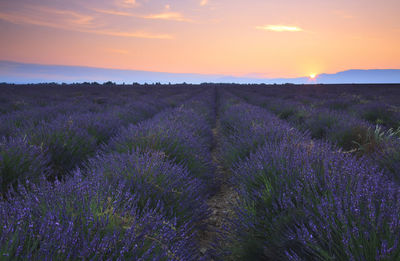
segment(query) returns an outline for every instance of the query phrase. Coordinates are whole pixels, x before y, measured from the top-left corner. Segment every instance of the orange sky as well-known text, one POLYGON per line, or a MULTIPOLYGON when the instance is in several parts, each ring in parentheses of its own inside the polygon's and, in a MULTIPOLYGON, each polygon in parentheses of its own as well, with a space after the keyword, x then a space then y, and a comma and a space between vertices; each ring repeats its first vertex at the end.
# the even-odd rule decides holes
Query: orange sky
POLYGON ((71 0, 67 1, 47 0, 15 0, 0 2, 0 60, 46 64, 79 65, 98 67, 186 73, 225 74, 239 76, 276 77, 292 77, 308 75, 312 73, 330 73, 350 69, 375 69, 400 68, 400 1, 396 0, 337 0, 333 1, 315 0, 283 0, 277 1, 255 0, 240 1, 232 0, 189 0, 185 1, 129 0, 71 0))

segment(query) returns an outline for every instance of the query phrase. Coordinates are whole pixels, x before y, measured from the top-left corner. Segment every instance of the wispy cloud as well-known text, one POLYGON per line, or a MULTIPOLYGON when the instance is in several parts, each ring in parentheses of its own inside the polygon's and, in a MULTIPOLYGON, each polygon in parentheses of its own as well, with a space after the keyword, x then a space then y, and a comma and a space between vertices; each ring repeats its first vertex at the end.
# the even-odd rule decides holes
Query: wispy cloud
POLYGON ((265 25, 263 26, 257 26, 256 28, 260 30, 270 31, 275 32, 298 32, 305 31, 301 28, 296 26, 280 25, 265 25))
POLYGON ((208 0, 201 0, 200 5, 201 6, 206 6, 208 4, 208 0))
POLYGON ((125 5, 126 4, 133 5, 137 5, 137 4, 136 0, 124 0, 125 5))
POLYGON ((14 13, 0 12, 0 20, 15 24, 22 24, 39 26, 59 29, 84 33, 96 34, 97 35, 104 35, 118 37, 136 38, 157 39, 172 39, 173 37, 168 34, 163 34, 151 33, 138 30, 139 31, 127 31, 103 28, 102 27, 98 27, 94 21, 94 17, 81 14, 70 11, 44 8, 36 8, 36 10, 41 10, 35 15, 31 15, 29 12, 25 13, 14 13), (55 13, 57 17, 53 17, 55 13))
POLYGON ((137 38, 156 39, 173 39, 173 36, 172 36, 168 34, 156 34, 145 32, 139 32, 141 31, 135 32, 118 31, 102 30, 93 30, 89 31, 84 31, 84 32, 97 34, 102 35, 115 36, 120 37, 137 38))
POLYGON ((128 8, 132 8, 136 7, 140 5, 136 0, 116 0, 115 3, 117 6, 122 7, 128 8))
POLYGON ((59 25, 54 24, 49 22, 32 19, 26 16, 22 16, 17 14, 7 13, 0 12, 0 20, 2 20, 10 23, 19 24, 25 24, 41 26, 56 28, 59 28, 59 25))
POLYGON ((134 14, 127 12, 118 11, 114 10, 98 9, 92 9, 95 11, 99 13, 107 14, 112 15, 121 16, 132 17, 136 16, 134 14))
POLYGON ((25 14, 28 17, 39 17, 40 19, 41 14, 45 14, 45 17, 47 17, 47 19, 51 19, 51 17, 57 17, 59 22, 60 21, 64 21, 62 22, 67 23, 74 25, 85 26, 91 26, 95 23, 93 23, 94 17, 89 15, 69 10, 57 9, 48 7, 40 6, 26 6, 27 10, 30 10, 34 12, 34 16, 29 13, 25 14))
POLYGON ((161 13, 153 14, 141 16, 143 18, 148 19, 163 20, 167 20, 183 22, 192 22, 192 20, 184 17, 181 13, 175 12, 165 12, 161 13))
POLYGON ((92 9, 96 12, 104 14, 119 16, 131 17, 135 17, 145 19, 162 20, 166 20, 182 22, 193 22, 193 20, 187 18, 182 14, 178 12, 173 12, 169 11, 171 7, 170 8, 170 4, 165 6, 165 11, 160 13, 144 15, 130 13, 128 12, 119 11, 115 10, 99 9, 92 9))

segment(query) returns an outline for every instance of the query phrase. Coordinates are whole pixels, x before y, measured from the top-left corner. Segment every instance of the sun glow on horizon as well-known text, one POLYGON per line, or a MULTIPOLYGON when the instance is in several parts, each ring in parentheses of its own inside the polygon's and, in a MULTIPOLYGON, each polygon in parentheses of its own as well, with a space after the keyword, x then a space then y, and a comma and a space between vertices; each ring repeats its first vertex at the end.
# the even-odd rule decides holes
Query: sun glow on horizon
POLYGON ((315 79, 317 75, 315 73, 311 73, 309 76, 310 79, 315 79))

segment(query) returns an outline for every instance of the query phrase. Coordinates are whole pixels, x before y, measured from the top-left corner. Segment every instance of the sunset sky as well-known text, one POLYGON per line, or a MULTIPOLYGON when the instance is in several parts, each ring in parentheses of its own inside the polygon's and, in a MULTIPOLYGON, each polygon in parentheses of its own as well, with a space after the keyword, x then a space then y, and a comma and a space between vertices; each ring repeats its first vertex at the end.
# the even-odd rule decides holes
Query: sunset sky
POLYGON ((221 74, 254 77, 293 77, 324 73, 330 73, 350 69, 377 69, 400 68, 400 0, 337 0, 333 1, 319 0, 282 0, 278 1, 256 0, 239 1, 235 0, 108 0, 43 0, 1 0, 0 5, 0 60, 45 64, 72 65, 182 73, 221 74))

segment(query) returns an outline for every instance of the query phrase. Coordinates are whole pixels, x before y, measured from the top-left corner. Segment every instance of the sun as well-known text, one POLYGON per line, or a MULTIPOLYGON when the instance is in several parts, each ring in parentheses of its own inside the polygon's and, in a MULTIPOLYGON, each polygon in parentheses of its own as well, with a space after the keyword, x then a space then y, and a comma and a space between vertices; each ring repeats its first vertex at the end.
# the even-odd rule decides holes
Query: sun
POLYGON ((313 73, 308 76, 312 79, 315 79, 317 75, 314 73, 313 73))

